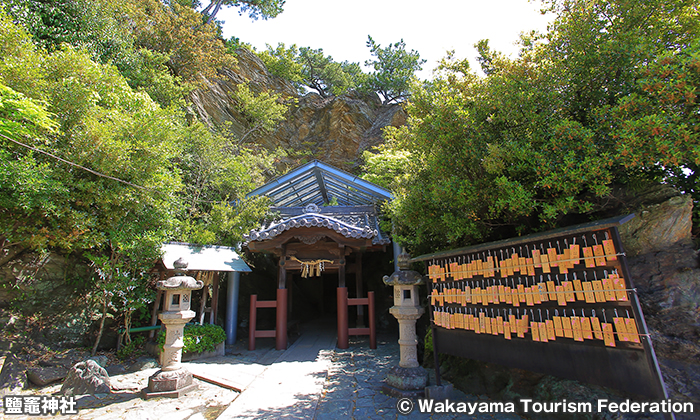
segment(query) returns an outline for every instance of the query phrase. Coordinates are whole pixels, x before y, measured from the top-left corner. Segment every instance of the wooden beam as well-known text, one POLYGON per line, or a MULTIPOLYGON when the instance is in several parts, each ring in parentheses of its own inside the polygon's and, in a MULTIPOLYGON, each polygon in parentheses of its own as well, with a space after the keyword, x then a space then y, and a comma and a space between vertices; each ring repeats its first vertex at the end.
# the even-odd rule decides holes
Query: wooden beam
POLYGON ((192 376, 200 380, 222 387, 233 390, 240 393, 243 388, 238 386, 240 384, 234 384, 227 381, 219 378, 215 378, 204 376, 200 374, 193 373, 192 376))
POLYGON ((322 235, 327 237, 339 244, 358 249, 362 247, 372 246, 371 239, 361 238, 348 238, 330 228, 322 227, 296 227, 288 230, 271 239, 260 241, 251 241, 246 245, 251 251, 255 252, 268 250, 272 251, 291 241, 297 241, 296 237, 301 235, 305 236, 322 235))

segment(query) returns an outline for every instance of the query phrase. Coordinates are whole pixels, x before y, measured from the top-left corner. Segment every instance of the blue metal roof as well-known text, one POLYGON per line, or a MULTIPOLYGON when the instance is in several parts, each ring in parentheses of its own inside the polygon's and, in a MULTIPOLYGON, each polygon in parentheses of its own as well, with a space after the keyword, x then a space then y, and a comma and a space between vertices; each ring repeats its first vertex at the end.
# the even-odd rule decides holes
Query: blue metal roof
POLYGON ((394 199, 391 192, 374 184, 342 170, 317 160, 313 160, 273 180, 249 193, 248 197, 252 196, 263 195, 270 197, 276 207, 303 207, 309 204, 323 205, 328 204, 335 198, 339 206, 349 206, 372 205, 382 201, 394 199))

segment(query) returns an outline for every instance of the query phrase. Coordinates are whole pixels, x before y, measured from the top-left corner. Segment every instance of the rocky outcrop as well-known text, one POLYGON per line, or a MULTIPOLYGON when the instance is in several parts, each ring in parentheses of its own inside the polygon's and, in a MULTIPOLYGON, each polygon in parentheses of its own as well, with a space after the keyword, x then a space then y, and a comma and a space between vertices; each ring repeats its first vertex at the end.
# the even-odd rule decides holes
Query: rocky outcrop
POLYGON ((282 148, 292 155, 289 164, 294 164, 295 158, 315 158, 350 171, 357 166, 362 152, 382 143, 382 129, 387 126, 400 126, 406 123, 406 114, 399 104, 383 105, 376 95, 363 95, 356 93, 327 98, 311 92, 301 97, 290 83, 269 73, 260 59, 247 50, 238 50, 238 66, 234 69, 225 69, 220 72, 220 78, 211 82, 207 88, 194 91, 190 96, 193 113, 202 121, 214 127, 226 127, 233 137, 240 139, 252 128, 242 113, 233 95, 239 84, 247 82, 253 91, 276 93, 290 106, 285 118, 273 133, 251 135, 247 140, 271 149, 282 148))
POLYGON ((406 115, 400 105, 382 105, 376 96, 364 96, 357 94, 350 94, 325 99, 316 94, 308 94, 299 100, 298 105, 290 109, 287 121, 281 124, 275 132, 261 140, 266 147, 282 146, 286 149, 310 153, 313 157, 335 166, 348 170, 356 166, 363 151, 383 143, 382 129, 387 126, 399 126, 406 123, 406 115))
POLYGON ((653 341, 657 354, 661 357, 679 360, 685 360, 700 363, 700 271, 697 252, 691 246, 678 244, 665 249, 631 258, 628 261, 632 278, 636 286, 647 324, 653 334, 653 341))
POLYGON ((640 302, 669 395, 674 400, 700 402, 700 389, 697 385, 700 381, 700 268, 698 264, 698 251, 694 249, 691 236, 693 203, 690 196, 676 195, 659 202, 640 205, 635 209, 636 217, 621 227, 621 235, 628 258, 628 265, 632 279, 637 290, 640 302))
POLYGON ((691 234, 693 205, 691 196, 678 195, 667 199, 662 202, 639 206, 635 211, 636 217, 621 227, 621 234, 628 261, 631 277, 637 289, 647 323, 653 335, 656 352, 663 358, 700 363, 700 275, 697 252, 693 247, 691 234))
POLYGON ((61 255, 53 252, 45 253, 23 252, 0 268, 0 330, 17 337, 11 341, 0 341, 0 350, 18 350, 15 345, 21 345, 22 339, 28 337, 41 342, 49 342, 56 347, 72 347, 86 344, 84 341, 91 323, 91 314, 84 300, 84 291, 76 284, 75 279, 90 279, 90 269, 84 262, 74 257, 61 255), (23 316, 30 314, 40 314, 41 316, 23 316), (14 313, 6 308, 12 305, 14 313))
POLYGON ((675 195, 657 204, 642 205, 635 210, 635 217, 620 227, 620 231, 627 256, 632 257, 648 254, 677 246, 691 246, 692 215, 693 205, 692 197, 688 195, 675 195))

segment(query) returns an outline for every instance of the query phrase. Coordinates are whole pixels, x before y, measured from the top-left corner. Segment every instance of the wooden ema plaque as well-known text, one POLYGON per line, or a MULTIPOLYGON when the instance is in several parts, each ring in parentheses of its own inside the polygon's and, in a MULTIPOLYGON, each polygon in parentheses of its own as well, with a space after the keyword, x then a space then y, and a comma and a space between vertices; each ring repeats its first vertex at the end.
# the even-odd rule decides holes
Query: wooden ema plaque
POLYGON ((435 352, 454 355, 601 385, 656 399, 668 398, 628 268, 617 227, 635 216, 630 215, 588 224, 502 241, 417 257, 411 261, 426 261, 428 266, 430 310, 435 352))

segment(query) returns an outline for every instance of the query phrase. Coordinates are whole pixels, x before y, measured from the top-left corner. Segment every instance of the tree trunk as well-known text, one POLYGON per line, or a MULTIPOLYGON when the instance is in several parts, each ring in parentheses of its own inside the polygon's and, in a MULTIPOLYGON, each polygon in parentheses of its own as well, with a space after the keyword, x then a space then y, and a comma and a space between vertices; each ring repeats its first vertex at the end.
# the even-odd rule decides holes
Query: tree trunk
POLYGON ((125 311, 124 317, 124 326, 125 328, 124 335, 125 333, 124 342, 127 345, 131 343, 130 333, 131 321, 131 316, 132 312, 130 311, 125 311))
POLYGON ((100 322, 100 326, 98 332, 91 354, 91 356, 95 356, 99 343, 103 334, 105 321, 107 313, 107 296, 106 291, 103 295, 102 310, 102 314, 100 322))
POLYGON ((224 0, 217 0, 214 8, 212 12, 208 16, 207 20, 207 24, 211 23, 214 19, 216 15, 219 11, 222 5, 223 1, 224 0))

